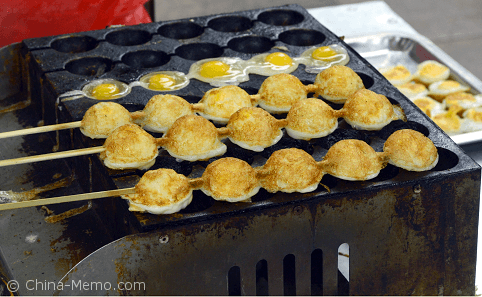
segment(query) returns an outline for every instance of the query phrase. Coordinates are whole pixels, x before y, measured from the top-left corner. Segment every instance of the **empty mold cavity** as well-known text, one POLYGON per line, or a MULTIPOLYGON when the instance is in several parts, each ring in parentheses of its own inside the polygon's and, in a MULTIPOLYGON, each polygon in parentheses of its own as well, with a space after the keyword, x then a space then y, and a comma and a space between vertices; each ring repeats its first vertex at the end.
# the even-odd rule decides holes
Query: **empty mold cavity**
POLYGON ((437 146, 437 150, 439 155, 439 160, 437 164, 431 171, 442 171, 450 169, 454 167, 458 164, 459 160, 458 156, 456 154, 449 150, 444 148, 438 147, 437 146))
POLYGON ((266 24, 276 26, 288 26, 298 24, 304 20, 304 16, 300 13, 296 11, 279 9, 280 10, 273 10, 264 12, 258 15, 258 20, 266 24))
POLYGON ((189 60, 198 61, 204 59, 220 57, 224 52, 222 48, 218 45, 211 43, 194 43, 192 44, 187 44, 176 48, 175 53, 180 57, 189 60))
POLYGON ((216 31, 225 32, 240 32, 245 31, 253 27, 252 21, 248 18, 240 16, 226 16, 222 17, 216 18, 208 22, 208 27, 216 31))
POLYGON ((242 37, 233 39, 228 42, 228 47, 233 50, 238 52, 245 53, 262 53, 268 51, 275 45, 273 41, 268 38, 259 36, 246 36, 242 37))
POLYGON ((211 207, 215 202, 215 200, 210 197, 206 195, 201 191, 193 191, 193 198, 191 203, 185 208, 179 211, 179 213, 183 214, 187 214, 199 212, 203 211, 211 207))
POLYGON ((202 35, 204 31, 203 27, 200 26, 192 22, 179 22, 175 23, 169 24, 162 26, 158 29, 158 33, 163 36, 168 38, 175 39, 187 39, 196 37, 202 35))
POLYGON ((68 53, 77 53, 86 52, 96 48, 98 46, 98 42, 95 38, 87 36, 70 36, 66 37, 62 37, 53 41, 51 47, 55 50, 59 52, 68 53))
POLYGON ((145 68, 151 68, 158 67, 164 65, 169 62, 170 58, 167 54, 161 51, 145 50, 141 50, 143 51, 138 51, 126 53, 122 58, 122 62, 131 67, 136 69, 145 68))
POLYGON ((358 75, 361 79, 363 83, 365 88, 367 89, 371 88, 374 84, 374 79, 368 75, 366 74, 357 72, 358 75))
POLYGON ((107 72, 109 72, 112 68, 113 64, 111 60, 106 58, 98 57, 88 57, 84 58, 78 59, 68 62, 64 68, 69 72, 75 74, 86 76, 100 76, 107 72))
POLYGON ((383 128, 378 132, 378 137, 385 140, 392 134, 396 131, 398 130, 409 129, 417 131, 421 133, 428 138, 429 132, 430 134, 429 129, 425 126, 419 123, 413 121, 409 121, 405 122, 401 120, 397 120, 392 122, 383 128))
POLYGON ((393 179, 394 178, 398 175, 399 171, 399 168, 390 164, 389 164, 384 168, 382 169, 378 175, 378 176, 371 180, 369 181, 375 182, 379 182, 393 179))
POLYGON ((318 31, 306 29, 294 29, 296 30, 291 30, 283 32, 279 36, 279 40, 287 44, 298 46, 311 46, 315 45, 320 44, 326 39, 326 36, 322 33, 318 31))
POLYGON ((138 45, 146 43, 151 40, 151 35, 149 32, 141 30, 125 29, 108 33, 105 38, 107 42, 115 45, 124 46, 129 46, 138 45))

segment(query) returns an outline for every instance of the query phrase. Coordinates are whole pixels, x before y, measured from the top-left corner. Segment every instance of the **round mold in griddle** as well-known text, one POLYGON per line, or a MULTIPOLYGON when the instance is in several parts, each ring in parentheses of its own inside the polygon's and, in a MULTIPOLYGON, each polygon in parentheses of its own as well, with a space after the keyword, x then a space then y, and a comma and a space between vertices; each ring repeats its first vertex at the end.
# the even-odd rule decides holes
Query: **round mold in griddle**
POLYGON ((65 37, 62 37, 54 40, 51 44, 51 48, 59 52, 68 53, 72 53, 70 54, 85 52, 95 49, 99 43, 95 38, 88 36, 69 36, 65 37))
POLYGON ((127 53, 123 55, 121 59, 123 63, 131 67, 136 69, 147 68, 151 68, 158 67, 164 65, 169 62, 170 56, 165 53, 161 51, 145 50, 136 51, 127 53))
POLYGON ((382 139, 386 140, 391 135, 395 132, 399 130, 405 129, 409 129, 417 131, 421 133, 425 136, 428 137, 429 133, 429 129, 425 126, 417 122, 411 121, 403 122, 405 121, 399 120, 395 120, 397 121, 393 121, 387 125, 377 132, 377 136, 382 139))
POLYGON ((224 17, 220 17, 213 19, 208 22, 208 27, 216 31, 223 32, 240 32, 245 31, 253 27, 252 21, 248 18, 240 16, 226 16, 224 17))
POLYGON ((106 41, 112 44, 120 46, 131 46, 144 44, 151 40, 152 35, 148 32, 143 30, 125 29, 109 32, 105 38, 106 41))
POLYGON ((101 57, 86 57, 78 59, 68 62, 65 66, 65 70, 71 73, 86 76, 99 76, 110 71, 113 66, 113 62, 109 59, 101 57))
POLYGON ((204 31, 203 27, 192 22, 186 22, 180 22, 168 24, 159 27, 158 32, 162 36, 173 39, 188 39, 196 37, 202 35, 204 31))
POLYGON ((212 58, 220 57, 224 51, 219 45, 211 43, 191 43, 193 44, 188 44, 180 46, 181 47, 176 48, 175 53, 178 56, 184 59, 189 60, 197 61, 205 59, 212 58))
POLYGON ((231 49, 238 52, 251 54, 252 53, 261 53, 269 51, 275 44, 273 41, 268 38, 260 36, 243 36, 245 37, 234 38, 228 42, 227 46, 231 49))
POLYGON ((315 30, 305 29, 294 29, 292 30, 286 31, 279 34, 279 40, 287 44, 297 46, 311 46, 321 44, 327 38, 324 34, 320 32, 315 30))
POLYGON ((374 84, 374 79, 368 75, 363 73, 357 72, 358 75, 361 79, 365 88, 368 89, 370 89, 374 84))
POLYGON ((279 9, 275 10, 266 11, 258 15, 258 20, 266 24, 274 26, 288 26, 298 24, 304 21, 304 16, 300 13, 296 11, 292 10, 279 9))
POLYGON ((439 155, 439 159, 437 165, 432 169, 429 171, 444 171, 450 169, 454 167, 458 164, 459 160, 458 156, 456 154, 449 150, 441 147, 437 147, 437 150, 439 155))

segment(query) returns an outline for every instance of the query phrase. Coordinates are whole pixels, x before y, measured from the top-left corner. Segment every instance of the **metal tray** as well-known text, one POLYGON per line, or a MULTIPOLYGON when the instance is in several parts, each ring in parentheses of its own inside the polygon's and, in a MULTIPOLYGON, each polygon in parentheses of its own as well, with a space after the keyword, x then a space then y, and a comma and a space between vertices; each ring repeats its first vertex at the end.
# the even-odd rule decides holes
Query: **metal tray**
MULTIPOLYGON (((418 64, 426 60, 436 60, 450 68, 451 72, 450 78, 471 87, 471 92, 475 94, 482 93, 482 81, 476 77, 428 39, 420 35, 414 35, 403 33, 381 33, 379 34, 348 38, 344 41, 376 68, 382 68, 403 64, 413 73, 415 72, 418 64)), ((471 132, 450 136, 458 145, 464 145, 477 142, 482 141, 482 130, 480 131, 471 132)))

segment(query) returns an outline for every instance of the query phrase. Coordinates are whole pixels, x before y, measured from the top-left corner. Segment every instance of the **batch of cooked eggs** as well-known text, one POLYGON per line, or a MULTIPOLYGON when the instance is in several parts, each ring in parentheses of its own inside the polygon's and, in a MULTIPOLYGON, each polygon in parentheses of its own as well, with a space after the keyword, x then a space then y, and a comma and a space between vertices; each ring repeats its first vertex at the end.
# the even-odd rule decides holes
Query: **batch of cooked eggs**
POLYGON ((482 130, 482 94, 475 94, 470 93, 470 87, 454 80, 450 79, 450 69, 441 63, 434 60, 428 60, 419 64, 415 73, 411 73, 407 67, 401 64, 380 70, 382 74, 416 105, 424 112, 441 128, 449 135, 453 135, 482 130))
MULTIPOLYGON (((79 126, 85 146, 99 145, 100 159, 110 177, 122 184, 125 175, 136 175, 136 193, 122 196, 129 201, 131 211, 165 214, 178 212, 190 205, 196 189, 217 201, 250 202, 262 190, 269 193, 307 193, 322 189, 333 190, 322 181, 327 176, 348 182, 373 180, 388 167, 411 172, 432 171, 440 161, 441 143, 434 143, 429 134, 437 132, 427 122, 380 73, 335 35, 320 24, 297 4, 282 7, 220 16, 210 16, 166 25, 188 27, 197 22, 211 25, 222 18, 222 24, 236 24, 234 32, 211 26, 198 35, 180 40, 162 35, 163 40, 148 44, 149 49, 165 45, 173 54, 162 63, 157 63, 152 53, 127 44, 121 48, 126 52, 116 65, 105 64, 106 58, 91 57, 84 53, 72 60, 66 55, 65 68, 45 74, 57 97, 52 99, 60 104, 62 118, 80 122, 79 126), (214 44, 223 50, 214 57, 201 56, 207 44, 211 50, 214 44), (136 51, 143 53, 133 61, 123 58, 136 51), (194 57, 182 55, 186 46, 192 48, 194 57), (248 18, 251 27, 246 28, 241 20, 248 18), (79 61, 87 63, 85 71, 79 61)), ((47 68, 56 63, 45 58, 53 52, 50 48, 43 56, 32 50, 39 69, 44 59, 47 68)), ((162 23, 157 32, 164 32, 162 23)))

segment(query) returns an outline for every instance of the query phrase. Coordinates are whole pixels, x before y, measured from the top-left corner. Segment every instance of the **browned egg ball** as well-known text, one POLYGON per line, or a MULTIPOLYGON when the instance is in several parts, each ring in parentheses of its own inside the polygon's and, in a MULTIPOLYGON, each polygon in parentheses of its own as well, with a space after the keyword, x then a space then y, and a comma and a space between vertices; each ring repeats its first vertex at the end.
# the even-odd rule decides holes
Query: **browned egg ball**
POLYGON ((311 155, 300 149, 294 148, 277 150, 272 154, 263 167, 256 169, 258 170, 261 182, 263 188, 270 192, 276 192, 280 191, 289 193, 294 192, 310 192, 315 190, 320 182, 323 175, 320 167, 311 155))
POLYGON ((283 135, 282 127, 285 125, 285 121, 274 118, 271 114, 261 108, 253 107, 247 107, 239 110, 233 114, 228 122, 227 127, 229 129, 230 133, 228 137, 232 142, 246 149, 254 151, 263 151, 265 148, 273 145, 281 139, 283 135))
POLYGON ((165 133, 169 128, 179 117, 190 114, 193 114, 191 104, 179 96, 167 94, 168 95, 155 95, 147 103, 142 112, 133 113, 133 117, 139 114, 138 119, 135 119, 135 122, 142 126, 145 130, 153 132, 165 133))
POLYGON ((389 159, 389 163, 401 168, 411 171, 424 171, 429 170, 435 167, 438 161, 439 156, 438 155, 437 149, 431 140, 418 131, 407 129, 395 131, 386 141, 383 149, 388 155, 389 159))
POLYGON ((215 122, 223 124, 227 123, 231 115, 238 110, 244 107, 249 107, 253 106, 251 96, 243 89, 237 86, 230 85, 222 87, 211 89, 205 93, 203 97, 199 102, 200 103, 194 105, 194 109, 202 116, 215 122))
POLYGON ((110 102, 102 102, 94 105, 87 110, 81 122, 80 130, 85 135, 93 139, 102 138, 106 138, 117 128, 123 125, 133 122, 131 115, 128 110, 118 103, 110 102))
POLYGON ((285 128, 289 136, 296 139, 301 139, 308 140, 314 138, 321 138, 333 132, 338 126, 338 118, 336 115, 334 110, 327 104, 321 100, 313 98, 307 98, 309 99, 299 101, 295 103, 288 113, 287 118, 288 123, 285 128))
POLYGON ((320 164, 324 172, 341 179, 353 181, 360 180, 367 180, 375 178, 379 173, 381 169, 385 167, 387 162, 384 157, 383 153, 378 153, 370 146, 366 143, 360 140, 349 139, 347 140, 342 140, 336 143, 330 148, 320 164))
POLYGON ((270 76, 264 80, 258 92, 258 102, 259 106, 271 113, 281 113, 288 112, 292 105, 298 101, 307 98, 308 90, 304 84, 295 76, 290 74, 282 73, 270 76))
POLYGON ((462 109, 457 106, 452 106, 445 112, 434 115, 431 118, 441 129, 449 135, 453 135, 458 134, 464 132, 463 127, 464 120, 457 114, 462 109))
POLYGON ((322 71, 316 76, 315 81, 316 90, 315 92, 317 96, 321 96, 327 100, 336 103, 344 103, 348 97, 355 93, 357 90, 365 88, 362 80, 359 75, 350 68, 346 66, 338 65, 334 65, 322 71))
POLYGON ((170 155, 178 159, 190 161, 205 160, 215 156, 223 155, 227 149, 226 145, 219 140, 218 132, 215 126, 208 120, 200 116, 194 115, 186 115, 177 119, 162 138, 160 138, 158 143, 166 149, 170 155))
POLYGON ((256 172, 246 161, 234 158, 228 157, 216 160, 207 166, 202 176, 203 184, 201 189, 206 195, 210 196, 216 200, 232 202, 246 201, 257 193, 261 187, 256 176, 256 172))
POLYGON ((356 129, 367 130, 379 130, 388 124, 392 121, 399 119, 406 121, 406 118, 402 109, 398 106, 393 106, 385 96, 366 89, 361 89, 351 95, 345 103, 343 108, 340 111, 339 115, 343 116, 346 122, 356 129))
POLYGON ((189 184, 189 179, 171 169, 159 169, 148 171, 145 173, 135 187, 135 193, 121 196, 129 201, 129 211, 148 212, 154 214, 170 214, 175 213, 189 205, 192 200, 192 190, 189 184))
POLYGON ((134 124, 126 124, 114 130, 105 141, 104 146, 105 150, 100 153, 100 157, 108 168, 115 169, 133 169, 131 168, 147 169, 153 165, 158 154, 158 147, 155 138, 138 126, 134 124))

